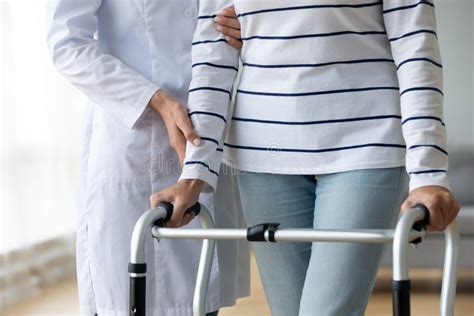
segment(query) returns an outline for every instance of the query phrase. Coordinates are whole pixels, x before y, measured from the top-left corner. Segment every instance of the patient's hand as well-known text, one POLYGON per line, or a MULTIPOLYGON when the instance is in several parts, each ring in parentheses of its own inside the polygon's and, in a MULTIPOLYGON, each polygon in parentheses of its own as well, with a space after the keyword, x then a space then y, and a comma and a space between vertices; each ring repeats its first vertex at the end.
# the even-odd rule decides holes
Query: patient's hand
POLYGON ((427 227, 428 231, 442 231, 446 229, 448 225, 454 221, 458 214, 460 209, 460 205, 450 191, 442 187, 432 185, 434 186, 426 186, 418 188, 412 191, 402 206, 402 211, 410 208, 420 203, 424 205, 429 209, 430 215, 430 221, 427 227))
POLYGON ((186 225, 194 218, 195 214, 186 213, 186 210, 195 205, 198 200, 204 184, 203 181, 196 179, 184 179, 179 181, 174 185, 154 194, 150 198, 150 202, 151 208, 155 208, 160 202, 165 202, 173 204, 173 214, 170 220, 166 223, 166 227, 177 228, 186 225))
POLYGON ((235 7, 231 6, 226 8, 222 10, 214 20, 217 24, 216 26, 217 30, 223 34, 228 44, 238 49, 241 49, 243 45, 241 38, 241 32, 240 23, 236 15, 235 7))

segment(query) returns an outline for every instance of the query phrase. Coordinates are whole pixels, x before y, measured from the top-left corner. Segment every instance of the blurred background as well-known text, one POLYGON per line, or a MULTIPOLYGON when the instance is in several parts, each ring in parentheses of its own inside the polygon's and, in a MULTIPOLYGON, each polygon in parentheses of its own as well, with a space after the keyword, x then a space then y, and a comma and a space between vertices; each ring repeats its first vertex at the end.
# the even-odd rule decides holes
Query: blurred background
MULTIPOLYGON (((78 315, 75 280, 74 237, 76 189, 78 182, 78 165, 82 106, 86 99, 56 73, 49 60, 45 38, 44 0, 0 0, 0 263, 0 315, 78 315)), ((463 205, 459 221, 461 240, 459 283, 456 315, 474 315, 474 24, 474 0, 437 0, 438 29, 445 72, 445 120, 448 129, 451 166, 450 175, 454 193, 463 205)), ((414 315, 433 315, 437 314, 438 293, 440 286, 442 259, 444 250, 442 235, 434 234, 410 255, 413 265, 414 315)), ((391 315, 389 285, 391 276, 389 251, 387 251, 367 315, 391 315)), ((253 264, 253 297, 239 301, 239 306, 223 311, 223 315, 269 315, 257 272, 253 264)))

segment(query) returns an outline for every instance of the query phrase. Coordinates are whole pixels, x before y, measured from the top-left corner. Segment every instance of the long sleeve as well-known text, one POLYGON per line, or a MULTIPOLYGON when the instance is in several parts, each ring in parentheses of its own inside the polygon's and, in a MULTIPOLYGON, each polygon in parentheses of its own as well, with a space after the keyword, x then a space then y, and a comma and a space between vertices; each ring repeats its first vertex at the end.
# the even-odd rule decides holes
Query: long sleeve
POLYGON ((200 146, 195 146, 188 142, 182 175, 180 179, 199 179, 205 181, 212 189, 216 187, 223 149, 223 137, 228 117, 233 85, 237 76, 239 51, 227 44, 223 37, 215 28, 213 17, 224 8, 232 4, 232 0, 200 0, 198 25, 194 36, 192 53, 193 67, 193 76, 190 88, 188 107, 191 119, 196 130, 203 140, 200 146))
POLYGON ((49 23, 48 30, 48 43, 54 65, 61 74, 88 97, 92 102, 98 105, 111 115, 117 117, 129 128, 133 128, 144 112, 152 96, 160 88, 149 80, 126 65, 115 57, 105 53, 101 50, 98 40, 93 37, 98 29, 97 13, 103 0, 54 0, 49 3, 47 9, 49 23))
POLYGON ((383 0, 383 7, 384 20, 391 47, 392 52, 397 68, 400 89, 403 135, 407 146, 406 163, 407 171, 410 176, 410 191, 426 185, 437 185, 449 188, 449 183, 447 175, 448 159, 445 125, 443 121, 443 74, 436 30, 436 24, 434 6, 433 1, 405 0, 383 0))

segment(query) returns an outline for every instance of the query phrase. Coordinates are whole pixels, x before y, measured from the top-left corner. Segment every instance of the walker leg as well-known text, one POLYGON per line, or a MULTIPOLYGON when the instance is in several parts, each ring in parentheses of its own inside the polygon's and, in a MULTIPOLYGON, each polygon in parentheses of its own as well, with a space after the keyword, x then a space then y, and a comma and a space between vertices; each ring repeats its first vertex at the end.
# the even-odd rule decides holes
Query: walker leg
MULTIPOLYGON (((193 316, 205 316, 205 309, 207 294, 210 278, 216 240, 205 239, 203 242, 198 271, 196 279, 196 283, 193 300, 193 316)), ((200 217, 203 228, 215 228, 215 224, 211 215, 208 210, 203 207, 200 217)))
POLYGON ((146 316, 146 276, 139 276, 135 277, 131 276, 130 279, 130 310, 129 312, 130 316, 146 316))
POLYGON ((402 280, 398 281, 392 281, 392 293, 393 311, 393 315, 398 316, 410 316, 410 280, 402 280))
POLYGON ((156 221, 166 219, 170 217, 172 212, 172 207, 165 204, 160 204, 157 208, 146 211, 140 218, 135 226, 132 236, 131 245, 131 256, 128 270, 130 277, 130 287, 129 316, 146 316, 146 272, 145 249, 145 245, 146 241, 150 236, 151 227, 155 224, 156 221))
POLYGON ((417 205, 411 210, 402 215, 396 227, 393 245, 393 280, 392 284, 393 312, 393 316, 410 316, 410 283, 408 267, 408 256, 407 252, 410 242, 409 237, 411 231, 415 224, 426 224, 429 220, 429 211, 423 205, 417 205))
POLYGON ((453 316, 454 314, 455 297, 456 293, 457 275, 457 267, 459 247, 459 235, 456 220, 448 228, 445 232, 446 245, 445 248, 445 253, 442 288, 440 310, 440 316, 453 316))

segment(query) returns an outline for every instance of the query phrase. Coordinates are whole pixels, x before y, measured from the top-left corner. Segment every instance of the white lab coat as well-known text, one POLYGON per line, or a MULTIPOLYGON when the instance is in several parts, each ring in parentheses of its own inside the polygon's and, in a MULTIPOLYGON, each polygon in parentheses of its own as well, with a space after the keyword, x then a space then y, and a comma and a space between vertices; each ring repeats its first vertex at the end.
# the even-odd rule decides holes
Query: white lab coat
MULTIPOLYGON (((149 206, 149 196, 154 192, 159 191, 174 183, 179 177, 179 161, 169 144, 166 130, 160 116, 146 105, 152 96, 159 88, 165 89, 186 105, 191 73, 191 43, 197 20, 198 0, 51 0, 47 10, 50 19, 48 41, 54 65, 66 78, 86 95, 90 101, 85 113, 81 170, 82 175, 77 237, 77 267, 81 315, 127 315, 128 301, 128 282, 127 265, 129 261, 130 239, 133 227, 139 217, 149 206)), ((149 239, 148 250, 147 308, 149 315, 187 316, 192 314, 192 297, 200 250, 200 241, 162 241, 158 243, 149 239)), ((249 294, 249 271, 248 249, 245 243, 223 242, 218 245, 213 267, 206 311, 211 311, 234 304, 236 299, 249 294)), ((243 220, 233 177, 223 174, 220 178, 220 185, 215 195, 203 194, 201 201, 213 212, 218 225, 224 227, 243 226, 243 220)), ((199 226, 197 219, 190 226, 199 226)))

